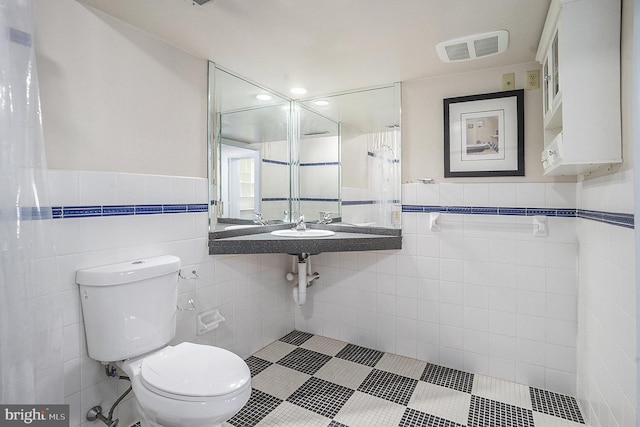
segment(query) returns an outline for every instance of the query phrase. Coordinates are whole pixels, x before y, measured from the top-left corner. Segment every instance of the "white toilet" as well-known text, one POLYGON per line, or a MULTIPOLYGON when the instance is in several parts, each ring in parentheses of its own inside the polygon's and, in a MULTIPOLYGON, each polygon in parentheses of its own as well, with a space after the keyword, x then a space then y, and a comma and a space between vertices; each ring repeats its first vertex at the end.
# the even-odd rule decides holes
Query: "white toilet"
POLYGON ((217 426, 237 413, 249 399, 251 392, 251 380, 249 368, 240 357, 224 349, 185 342, 174 346, 166 345, 175 336, 177 288, 180 259, 174 256, 162 256, 77 271, 76 278, 79 287, 89 356, 98 361, 112 363, 124 372, 130 379, 143 421, 150 426, 210 427, 217 426))

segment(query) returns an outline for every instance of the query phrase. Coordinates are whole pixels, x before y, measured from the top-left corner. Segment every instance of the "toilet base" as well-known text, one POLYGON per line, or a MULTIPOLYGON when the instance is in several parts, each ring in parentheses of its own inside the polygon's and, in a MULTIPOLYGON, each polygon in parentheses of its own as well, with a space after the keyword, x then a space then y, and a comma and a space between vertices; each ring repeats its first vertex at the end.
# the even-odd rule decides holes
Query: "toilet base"
MULTIPOLYGON (((140 406, 135 396, 133 399, 135 403, 134 405, 138 420, 128 427, 180 427, 184 426, 184 423, 179 421, 165 421, 165 425, 158 422, 158 421, 147 416, 140 406)), ((202 424, 202 427, 223 427, 223 422, 219 423, 206 423, 202 424)), ((197 424, 189 424, 190 426, 195 427, 201 427, 197 424)))
POLYGON ((235 393, 228 395, 224 399, 213 402, 193 402, 168 399, 147 390, 141 382, 140 376, 129 371, 134 394, 134 408, 137 415, 141 420, 144 427, 221 427, 223 422, 233 417, 249 400, 251 393, 250 383, 235 393), (184 416, 173 414, 184 414, 184 416))

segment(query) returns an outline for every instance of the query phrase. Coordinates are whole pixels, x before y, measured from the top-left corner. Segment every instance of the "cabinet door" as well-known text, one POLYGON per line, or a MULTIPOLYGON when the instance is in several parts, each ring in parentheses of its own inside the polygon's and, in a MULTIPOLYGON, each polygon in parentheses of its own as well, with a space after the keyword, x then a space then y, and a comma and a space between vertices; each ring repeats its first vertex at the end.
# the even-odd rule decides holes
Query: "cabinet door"
POLYGON ((556 97, 560 91, 560 85, 559 62, 559 52, 558 35, 558 31, 556 31, 551 47, 551 59, 552 91, 551 101, 552 105, 556 97))
POLYGON ((549 69, 550 55, 547 55, 545 58, 542 69, 543 81, 543 97, 544 115, 546 116, 550 110, 552 97, 550 92, 551 86, 551 77, 549 69))
POLYGON ((556 31, 554 35, 553 41, 549 47, 542 67, 543 77, 543 97, 544 113, 545 117, 554 113, 558 103, 557 98, 560 92, 559 52, 558 31, 556 31))

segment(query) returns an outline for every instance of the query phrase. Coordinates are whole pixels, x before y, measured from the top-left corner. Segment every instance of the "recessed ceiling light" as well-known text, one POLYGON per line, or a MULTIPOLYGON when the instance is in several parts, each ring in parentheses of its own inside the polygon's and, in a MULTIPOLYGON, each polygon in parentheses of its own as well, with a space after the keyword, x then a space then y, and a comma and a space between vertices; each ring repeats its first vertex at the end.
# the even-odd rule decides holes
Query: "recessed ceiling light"
POLYGON ((257 99, 265 101, 271 100, 273 98, 270 95, 266 94, 258 94, 256 97, 257 99))
POLYGON ((307 93, 307 89, 301 87, 291 88, 290 91, 292 93, 298 95, 306 94, 307 93))
POLYGON ((325 100, 318 100, 314 102, 315 105, 320 106, 325 106, 329 105, 329 102, 325 100))

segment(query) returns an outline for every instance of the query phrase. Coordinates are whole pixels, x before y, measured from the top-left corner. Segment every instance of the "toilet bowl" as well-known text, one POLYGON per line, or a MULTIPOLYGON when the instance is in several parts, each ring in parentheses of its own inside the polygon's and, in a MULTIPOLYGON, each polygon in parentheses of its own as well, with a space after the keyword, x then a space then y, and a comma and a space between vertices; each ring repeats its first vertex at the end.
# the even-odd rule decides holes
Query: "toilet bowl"
POLYGON ((169 346, 147 355, 117 363, 117 366, 129 376, 140 410, 140 415, 149 426, 206 427, 218 426, 238 412, 247 402, 251 393, 250 372, 245 362, 234 354, 221 348, 184 342, 175 346, 169 346))

